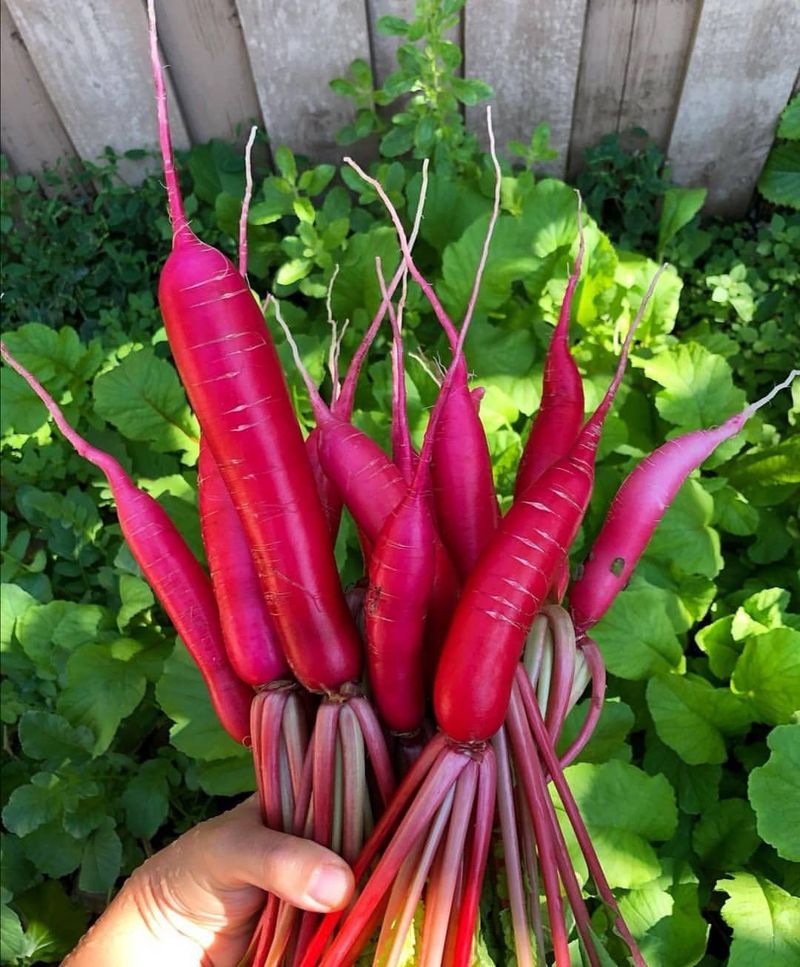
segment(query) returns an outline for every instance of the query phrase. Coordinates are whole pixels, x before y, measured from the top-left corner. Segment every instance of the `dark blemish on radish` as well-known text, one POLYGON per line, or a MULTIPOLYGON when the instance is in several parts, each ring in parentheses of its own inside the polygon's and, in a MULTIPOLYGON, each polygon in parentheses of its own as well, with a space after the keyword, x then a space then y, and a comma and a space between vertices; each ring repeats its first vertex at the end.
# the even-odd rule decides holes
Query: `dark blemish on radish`
POLYGON ((610 569, 611 573, 618 577, 622 574, 625 564, 625 559, 621 557, 617 557, 611 562, 610 569))

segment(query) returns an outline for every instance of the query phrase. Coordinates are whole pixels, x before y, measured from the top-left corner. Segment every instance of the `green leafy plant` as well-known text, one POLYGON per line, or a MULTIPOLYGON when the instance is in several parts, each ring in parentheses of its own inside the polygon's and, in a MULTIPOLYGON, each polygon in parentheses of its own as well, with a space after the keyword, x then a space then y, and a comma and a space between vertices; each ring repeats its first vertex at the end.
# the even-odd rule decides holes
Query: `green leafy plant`
POLYGON ((341 131, 340 143, 348 144, 374 134, 380 135, 379 152, 388 159, 410 154, 414 158, 432 157, 439 166, 446 162, 461 167, 475 160, 476 140, 465 128, 461 107, 474 105, 491 96, 491 88, 482 81, 461 76, 462 52, 459 44, 447 35, 457 28, 464 0, 417 0, 412 20, 393 15, 380 17, 377 24, 379 33, 404 39, 397 51, 398 69, 387 77, 380 88, 375 88, 371 71, 362 59, 352 63, 349 78, 339 78, 330 83, 335 91, 353 100, 357 109, 356 121, 341 131), (389 122, 383 109, 396 105, 389 122))
MULTIPOLYGON (((793 962, 798 929, 796 809, 800 530, 799 394, 795 388, 685 483, 630 583, 596 631, 609 672, 609 691, 595 735, 568 775, 628 921, 652 967, 793 962)), ((2 961, 19 966, 60 960, 119 882, 145 855, 254 785, 250 758, 219 730, 200 679, 123 544, 106 486, 62 441, 16 376, 3 366, 0 438, 4 468, 1 498, 3 803, 2 961)), ((572 566, 579 563, 621 480, 642 455, 669 436, 719 422, 784 375, 799 357, 800 215, 773 214, 769 222, 696 223, 702 192, 675 188, 654 148, 630 155, 614 137, 599 147, 586 172, 586 263, 574 300, 574 348, 590 408, 604 390, 625 330, 662 253, 671 259, 640 330, 632 367, 602 441, 596 491, 572 566)), ((5 328, 10 349, 45 382, 82 432, 120 458, 133 477, 162 503, 197 554, 202 556, 195 502, 198 429, 167 355, 154 297, 155 273, 170 243, 160 183, 152 177, 135 189, 120 183, 112 155, 83 176, 64 172, 46 195, 25 175, 1 182, 5 328)), ((490 210, 492 181, 488 160, 464 132, 459 105, 481 92, 457 84, 459 67, 444 35, 460 6, 424 2, 412 20, 385 24, 410 47, 380 98, 362 65, 341 92, 357 100, 356 137, 400 131, 374 168, 407 221, 420 191, 419 154, 434 154, 416 257, 452 315, 462 316, 490 210), (381 109, 401 96, 397 120, 387 119, 381 109)), ((504 168, 502 208, 467 348, 471 371, 486 391, 481 407, 502 504, 507 505, 529 421, 539 402, 543 357, 577 249, 574 190, 529 169, 548 159, 547 132, 542 125, 528 142, 511 145, 525 169, 504 168)), ((373 194, 345 170, 311 163, 277 147, 274 171, 259 171, 249 221, 252 285, 279 293, 311 375, 328 390, 324 363, 330 330, 324 298, 334 269, 331 314, 350 323, 342 345, 346 360, 380 300, 374 256, 391 272, 397 260, 395 236, 373 194)), ((233 253, 243 192, 243 161, 233 147, 215 141, 184 156, 188 207, 199 234, 233 253)), ((447 350, 430 309, 412 286, 405 311, 411 430, 419 443, 434 393, 435 356, 447 350)), ((391 371, 385 334, 380 335, 362 377, 354 420, 386 444, 391 371)), ((498 856, 497 885, 485 898, 479 958, 483 964, 510 962, 509 916, 498 856)), ((362 565, 355 527, 345 520, 336 554, 345 581, 359 578, 362 565)), ((310 427, 310 410, 280 333, 275 334, 300 416, 310 427)), ((613 928, 598 906, 592 928, 613 943, 613 928)), ((563 742, 577 734, 586 699, 568 720, 563 742)))

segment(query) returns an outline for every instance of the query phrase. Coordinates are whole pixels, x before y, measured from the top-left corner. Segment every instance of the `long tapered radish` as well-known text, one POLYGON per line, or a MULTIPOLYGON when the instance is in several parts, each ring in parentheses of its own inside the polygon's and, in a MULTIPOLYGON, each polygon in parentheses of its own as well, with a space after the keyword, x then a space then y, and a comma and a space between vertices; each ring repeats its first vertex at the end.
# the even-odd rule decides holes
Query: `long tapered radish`
POLYGON ((153 0, 149 0, 151 55, 159 115, 159 132, 173 228, 173 249, 160 276, 159 299, 172 352, 191 403, 245 529, 270 613, 281 635, 288 660, 297 677, 313 691, 328 692, 359 678, 361 669, 360 643, 344 600, 328 535, 328 528, 277 355, 260 310, 243 278, 224 254, 198 240, 187 224, 173 162, 164 83, 158 53, 153 0))
POLYGON ((543 378, 541 403, 522 454, 515 483, 515 497, 521 496, 542 474, 548 467, 567 454, 579 434, 584 418, 584 396, 581 378, 569 347, 569 323, 573 295, 581 273, 585 245, 580 213, 580 195, 578 199, 579 246, 575 264, 568 281, 557 324, 553 332, 546 356, 543 378))
POLYGON ((10 354, 5 344, 0 343, 2 358, 22 377, 41 399, 61 432, 78 453, 104 473, 114 498, 122 532, 134 557, 202 674, 217 714, 225 729, 240 743, 250 735, 249 713, 253 691, 236 676, 225 652, 219 618, 210 580, 166 513, 154 498, 136 486, 115 458, 90 444, 68 424, 57 404, 35 377, 10 354))
POLYGON ((689 474, 705 460, 719 444, 735 435, 758 410, 772 400, 776 394, 790 385, 800 372, 794 369, 788 377, 763 397, 715 428, 695 431, 673 438, 645 458, 626 478, 613 500, 606 519, 592 547, 580 577, 570 589, 570 608, 578 633, 585 632, 604 615, 617 595, 626 585, 656 527, 689 474))
MULTIPOLYGON (((432 474, 437 521, 442 537, 461 576, 466 575, 489 540, 497 525, 498 509, 486 436, 468 386, 466 362, 462 359, 459 364, 434 443, 432 474)), ((405 264, 414 279, 422 289, 454 350, 459 335, 431 285, 427 282, 414 261, 409 243, 396 210, 379 182, 365 173, 352 159, 345 158, 346 162, 374 189, 386 208, 395 227, 405 264)), ((476 303, 479 285, 486 262, 493 228, 498 215, 500 182, 499 169, 495 158, 496 182, 495 201, 464 322, 468 324, 476 303)), ((487 111, 490 139, 493 148, 491 114, 487 111)))
POLYGON ((658 272, 652 282, 626 338, 614 378, 599 406, 588 420, 568 455, 553 465, 504 517, 494 538, 474 568, 464 588, 441 655, 435 683, 434 704, 437 720, 445 733, 459 741, 487 740, 498 730, 505 718, 515 673, 530 626, 551 585, 556 570, 567 554, 587 507, 594 481, 594 462, 602 426, 622 378, 631 340, 662 270, 658 272))
POLYGON ((264 685, 289 675, 289 668, 273 622, 268 612, 247 541, 235 508, 208 445, 201 439, 198 469, 198 496, 202 536, 216 601, 219 609, 223 638, 227 654, 238 676, 252 686, 264 685))

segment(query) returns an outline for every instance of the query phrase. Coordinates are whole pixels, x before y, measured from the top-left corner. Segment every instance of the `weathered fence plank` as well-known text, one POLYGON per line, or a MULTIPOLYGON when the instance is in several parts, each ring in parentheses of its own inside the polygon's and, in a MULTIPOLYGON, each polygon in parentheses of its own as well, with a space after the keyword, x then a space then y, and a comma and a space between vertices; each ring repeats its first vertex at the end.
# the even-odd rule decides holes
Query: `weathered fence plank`
MULTIPOLYGON (((117 0, 112 4, 91 0, 75 3, 68 0, 8 0, 10 9, 34 64, 78 153, 85 158, 94 159, 109 145, 119 151, 156 145, 157 139, 154 100, 150 76, 145 9, 139 0, 117 0)), ((188 144, 187 134, 174 96, 171 101, 174 140, 179 146, 188 144)), ((141 165, 124 162, 119 166, 122 176, 134 178, 141 172, 141 165)))
POLYGON ((2 149, 15 169, 21 172, 38 171, 45 167, 52 167, 61 158, 75 158, 75 152, 66 132, 23 43, 4 0, 0 4, 0 58, 4 72, 0 93, 0 138, 2 149))
POLYGON ((239 128, 240 140, 247 139, 247 125, 241 124, 260 117, 259 103, 234 0, 163 0, 158 4, 159 24, 159 38, 175 87, 179 92, 181 109, 192 141, 201 144, 213 138, 234 139, 239 128))
POLYGON ((635 5, 629 0, 589 0, 577 86, 569 154, 569 170, 572 175, 582 166, 584 149, 598 142, 604 134, 617 131, 625 81, 625 76, 633 24, 635 5))
POLYGON ((690 51, 693 31, 701 5, 700 0, 638 0, 635 6, 624 84, 618 118, 617 130, 622 132, 631 127, 644 127, 662 150, 666 149, 678 104, 680 89, 690 51))
POLYGON ((351 61, 359 57, 369 61, 370 53, 364 0, 344 0, 334 3, 323 0, 238 0, 238 7, 263 116, 272 145, 285 144, 315 159, 340 160, 343 151, 336 144, 336 132, 352 119, 353 110, 347 100, 330 90, 329 83, 333 77, 345 75, 351 61))
POLYGON ((366 0, 369 24, 373 72, 376 86, 380 86, 389 74, 397 69, 396 50, 405 40, 401 37, 384 35, 377 31, 377 22, 383 16, 393 15, 408 20, 413 18, 416 0, 366 0))
MULTIPOLYGON (((560 155, 549 169, 561 175, 565 168, 572 121, 574 94, 579 67, 586 4, 586 0, 562 0, 557 4, 544 0, 508 0, 500 6, 490 3, 471 3, 464 10, 465 75, 485 80, 494 88, 493 119, 498 145, 504 150, 509 139, 527 139, 539 122, 547 121, 551 128, 551 142, 560 155)), ((478 132, 485 128, 483 107, 468 110, 469 124, 478 132)))
POLYGON ((778 115, 790 96, 800 60, 800 4, 795 0, 704 0, 669 147, 675 179, 686 184, 701 184, 709 188, 708 208, 719 213, 740 214, 746 210, 756 180, 771 145, 778 115))

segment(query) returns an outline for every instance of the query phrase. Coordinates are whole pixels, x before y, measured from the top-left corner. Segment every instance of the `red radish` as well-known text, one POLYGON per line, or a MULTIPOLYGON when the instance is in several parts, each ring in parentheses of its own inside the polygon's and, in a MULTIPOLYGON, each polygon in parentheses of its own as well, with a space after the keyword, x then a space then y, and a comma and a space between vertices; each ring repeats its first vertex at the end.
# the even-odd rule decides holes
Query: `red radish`
POLYGON ((216 601, 219 609, 223 638, 229 659, 239 677, 252 686, 264 685, 289 676, 289 669, 263 596, 247 541, 235 508, 204 437, 201 441, 198 469, 198 485, 199 507, 203 540, 216 601))
MULTIPOLYGON (((286 334, 297 366, 306 384, 319 431, 319 458, 326 475, 333 481, 360 530, 371 545, 377 541, 386 522, 408 493, 408 485, 397 467, 371 438, 331 412, 322 399, 313 381, 304 366, 291 334, 282 317, 279 305, 275 302, 276 318, 286 334)), ((428 610, 426 638, 430 654, 425 657, 434 665, 459 592, 457 574, 441 541, 436 534, 433 544, 434 578, 430 605, 428 610)))
POLYGON ((62 434, 80 455, 95 465, 105 474, 115 501, 122 532, 135 559, 200 670, 210 694, 214 708, 226 731, 238 742, 246 742, 250 733, 249 714, 252 692, 236 675, 225 653, 217 608, 209 579, 166 513, 156 500, 136 486, 115 458, 90 444, 68 424, 57 404, 32 374, 13 358, 4 343, 0 343, 1 356, 28 384, 43 402, 62 434))
MULTIPOLYGON (((456 373, 434 444, 432 472, 437 522, 444 541, 462 578, 467 575, 496 528, 498 515, 491 463, 486 437, 468 388, 466 363, 462 360, 456 373)), ((376 191, 393 221, 406 265, 412 276, 425 293, 453 348, 457 341, 456 331, 434 291, 414 262, 408 241, 396 210, 379 182, 369 176, 351 159, 345 158, 346 162, 376 191)), ((500 177, 496 178, 495 201, 464 322, 468 323, 473 312, 494 226, 499 210, 500 177)), ((491 117, 489 112, 489 135, 492 142, 491 117)))
POLYGON ((689 474, 703 462, 720 443, 738 433, 751 416, 800 375, 800 370, 793 370, 789 376, 762 398, 714 429, 693 431, 671 439, 642 461, 625 479, 612 503, 607 517, 584 566, 582 574, 570 590, 570 608, 578 634, 584 633, 604 615, 617 595, 626 585, 657 525, 689 474))
POLYGON ((566 456, 579 434, 584 418, 584 396, 581 378, 569 348, 569 324, 573 294, 580 276, 584 253, 584 238, 580 213, 580 196, 578 196, 579 249, 573 270, 568 281, 557 324, 553 332, 545 361, 541 402, 522 455, 515 484, 515 498, 519 498, 553 463, 566 456))
POLYGON ((516 670, 528 630, 550 587, 556 568, 565 557, 584 515, 593 485, 595 456, 603 423, 622 377, 632 336, 662 270, 655 276, 626 338, 614 379, 594 414, 586 423, 568 455, 552 466, 503 518, 496 535, 469 576, 458 605, 440 659, 434 691, 435 712, 440 726, 451 738, 461 742, 486 741, 500 728, 505 717, 516 670))
POLYGON ((316 692, 332 692, 361 676, 361 653, 357 633, 345 603, 329 541, 327 525, 277 355, 260 310, 241 275, 223 254, 198 240, 188 227, 173 163, 164 84, 158 56, 153 0, 149 0, 151 55, 158 105, 160 138, 174 235, 173 249, 160 275, 159 298, 170 345, 191 403, 245 529, 270 613, 279 631, 290 666, 306 687, 316 692))

